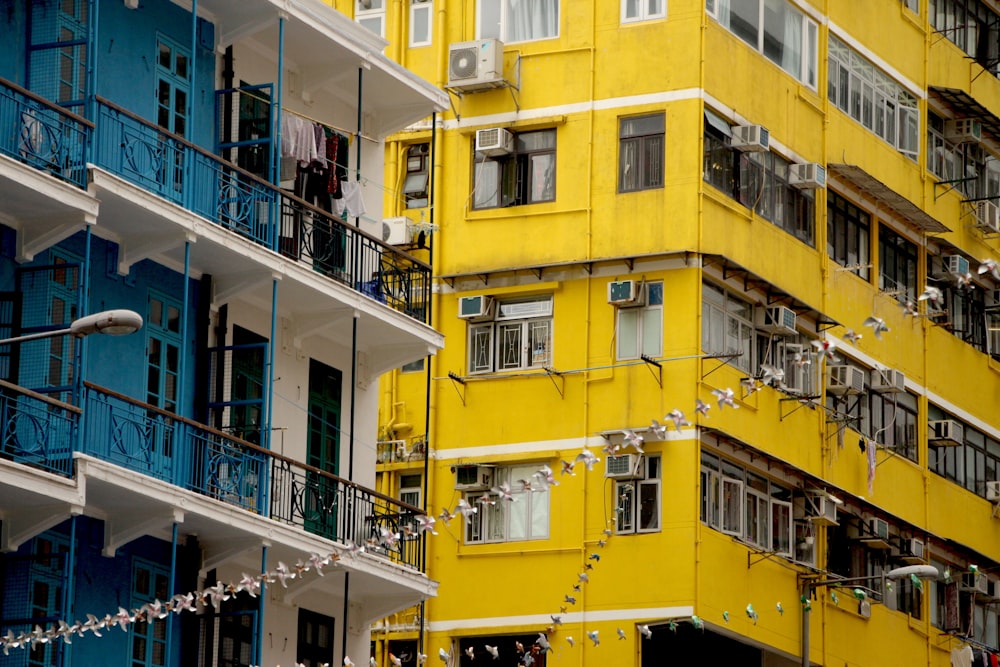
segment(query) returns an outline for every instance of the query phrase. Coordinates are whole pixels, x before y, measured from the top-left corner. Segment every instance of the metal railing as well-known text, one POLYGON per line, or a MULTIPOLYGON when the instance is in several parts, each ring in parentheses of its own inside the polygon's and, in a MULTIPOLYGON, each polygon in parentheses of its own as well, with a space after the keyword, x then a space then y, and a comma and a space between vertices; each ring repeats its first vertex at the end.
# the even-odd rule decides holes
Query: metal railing
POLYGON ((98 96, 98 118, 93 161, 103 169, 163 197, 266 248, 273 250, 419 321, 426 322, 425 305, 430 295, 430 266, 346 223, 343 219, 276 188, 271 183, 98 96))
POLYGON ((86 396, 84 416, 86 432, 82 449, 85 453, 255 513, 291 525, 332 540, 366 546, 368 551, 422 571, 422 535, 405 535, 407 527, 416 531, 416 517, 422 510, 322 470, 262 448, 250 442, 85 381, 86 396))
POLYGON ((93 123, 29 91, 6 79, 0 78, 0 153, 34 167, 81 188, 86 188, 87 182, 86 158, 88 141, 94 127, 93 123))
POLYGON ((4 381, 0 380, 0 423, 3 429, 0 435, 0 457, 67 477, 73 474, 73 448, 81 412, 80 408, 4 381))

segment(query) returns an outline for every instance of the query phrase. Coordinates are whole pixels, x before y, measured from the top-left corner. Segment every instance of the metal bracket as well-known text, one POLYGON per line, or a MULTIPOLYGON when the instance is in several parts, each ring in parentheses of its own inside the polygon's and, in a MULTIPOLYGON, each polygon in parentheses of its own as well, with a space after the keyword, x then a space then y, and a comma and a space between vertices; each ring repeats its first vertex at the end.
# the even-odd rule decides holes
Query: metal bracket
POLYGON ((654 376, 657 381, 660 388, 663 389, 662 368, 662 364, 645 354, 641 354, 640 359, 645 362, 646 366, 654 376), (655 366, 657 370, 654 372, 651 366, 655 366))
POLYGON ((550 367, 542 367, 562 398, 565 398, 564 392, 565 388, 564 378, 562 373, 550 367), (559 383, 556 382, 556 376, 559 380, 559 383))
POLYGON ((727 364, 729 360, 741 356, 743 353, 729 353, 731 354, 717 355, 708 355, 702 358, 707 359, 714 359, 721 360, 720 364, 708 372, 703 374, 701 379, 704 380, 706 377, 727 364))
POLYGON ((787 417, 789 417, 803 407, 813 407, 816 405, 813 401, 822 397, 819 394, 814 396, 788 397, 779 399, 779 409, 780 407, 779 421, 783 421, 787 417), (799 402, 799 405, 785 414, 783 404, 792 401, 799 402))
MULTIPOLYGON (((944 180, 935 182, 935 192, 934 199, 935 203, 939 197, 955 189, 955 186, 958 184, 977 180, 978 176, 973 177, 969 177, 958 179, 944 180), (938 186, 949 186, 940 192, 937 190, 938 186)), ((967 201, 975 201, 973 200, 964 200, 967 201)))
POLYGON ((466 406, 466 399, 464 391, 458 388, 460 384, 464 388, 466 384, 465 379, 453 372, 449 371, 448 376, 456 390, 464 407, 466 406))

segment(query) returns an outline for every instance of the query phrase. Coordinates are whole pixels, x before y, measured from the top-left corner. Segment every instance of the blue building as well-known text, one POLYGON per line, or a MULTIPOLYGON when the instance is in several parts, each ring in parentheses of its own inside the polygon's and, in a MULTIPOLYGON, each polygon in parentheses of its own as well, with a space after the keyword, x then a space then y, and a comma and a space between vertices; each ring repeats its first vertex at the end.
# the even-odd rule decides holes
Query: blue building
POLYGON ((412 532, 391 540, 419 510, 374 492, 379 374, 440 350, 444 338, 429 326, 430 266, 381 241, 383 150, 385 136, 445 108, 448 96, 383 57, 384 41, 317 0, 0 0, 0 338, 32 338, 0 345, 0 651, 0 665, 204 665, 342 664, 346 654, 367 664, 370 622, 435 595, 437 585, 424 574, 422 537, 412 532), (57 334, 85 315, 116 308, 141 313, 145 326, 129 336, 57 334), (134 613, 194 592, 194 613, 134 613), (238 592, 240 581, 290 569, 299 576, 238 592), (307 560, 313 555, 341 555, 318 576, 307 560), (98 631, 49 632, 90 618, 98 631), (214 588, 227 599, 197 603, 198 593, 214 588), (120 608, 129 619, 120 631, 113 620, 120 608))

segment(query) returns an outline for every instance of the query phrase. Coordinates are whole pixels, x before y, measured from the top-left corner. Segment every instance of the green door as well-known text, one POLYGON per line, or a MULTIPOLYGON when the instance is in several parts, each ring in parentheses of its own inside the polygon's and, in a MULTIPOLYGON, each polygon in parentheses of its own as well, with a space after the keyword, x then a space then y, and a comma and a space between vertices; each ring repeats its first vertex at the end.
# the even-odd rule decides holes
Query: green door
MULTIPOLYGON (((310 360, 309 389, 309 424, 307 464, 317 469, 334 474, 338 474, 341 394, 342 375, 340 371, 315 360, 310 360)), ((336 522, 338 501, 338 486, 333 480, 316 472, 310 471, 307 476, 304 519, 306 530, 333 539, 337 538, 336 522)))

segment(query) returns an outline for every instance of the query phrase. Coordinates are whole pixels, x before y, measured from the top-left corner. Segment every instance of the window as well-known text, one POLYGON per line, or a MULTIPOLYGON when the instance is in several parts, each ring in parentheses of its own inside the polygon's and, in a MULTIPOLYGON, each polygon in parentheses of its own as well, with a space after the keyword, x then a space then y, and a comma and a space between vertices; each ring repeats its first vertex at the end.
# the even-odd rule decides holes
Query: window
POLYGON ((531 667, 546 667, 548 652, 537 643, 539 637, 538 633, 519 635, 500 635, 466 636, 455 638, 454 642, 457 646, 455 662, 453 664, 457 667, 478 667, 485 663, 499 665, 504 667, 518 665, 531 665, 531 667), (492 663, 494 659, 484 648, 488 645, 494 647, 497 651, 496 663, 492 663))
POLYGON ((731 535, 759 549, 787 557, 793 558, 793 535, 798 535, 798 528, 793 521, 791 491, 744 467, 703 450, 701 458, 701 520, 712 528, 731 535))
POLYGON ((514 134, 514 151, 508 155, 494 156, 481 156, 475 163, 473 208, 481 209, 522 205, 555 200, 556 145, 556 130, 550 129, 514 134))
POLYGON ((334 654, 335 642, 335 618, 299 607, 297 629, 296 662, 308 665, 319 665, 332 663, 334 654))
POLYGON ((469 325, 469 373, 516 370, 543 367, 551 363, 552 325, 552 296, 519 300, 503 301, 498 304, 494 321, 469 325))
POLYGON ((920 0, 903 0, 903 3, 906 8, 915 13, 919 13, 919 4, 920 0))
POLYGON ((549 494, 547 488, 534 482, 531 491, 525 491, 520 480, 533 480, 534 473, 538 471, 539 464, 494 468, 494 482, 498 485, 505 482, 512 488, 513 501, 504 501, 490 491, 469 493, 465 500, 474 507, 478 507, 478 512, 470 516, 466 526, 466 543, 483 543, 547 539, 549 530, 549 494), (488 497, 491 502, 481 502, 484 496, 488 497))
POLYGON ((869 279, 870 250, 869 245, 871 222, 870 215, 843 197, 831 191, 828 195, 828 255, 834 261, 865 280, 869 279))
POLYGON ((401 474, 400 481, 399 499, 403 502, 407 503, 416 507, 422 507, 422 476, 419 474, 401 474))
POLYGON ((641 355, 657 358, 662 354, 663 330, 663 281, 645 283, 644 287, 646 300, 644 307, 617 308, 617 359, 622 360, 639 359, 641 355))
MULTIPOLYGON (((918 442, 917 431, 918 415, 917 400, 915 396, 906 392, 880 394, 872 392, 870 396, 871 404, 870 408, 872 437, 875 441, 884 444, 887 449, 912 461, 917 461, 917 448, 918 442)), ((881 372, 877 369, 872 371, 873 374, 881 372)))
POLYGON ((1000 166, 997 159, 985 152, 981 144, 968 142, 955 145, 944 138, 944 119, 929 112, 927 135, 928 142, 927 155, 927 169, 943 181, 949 183, 958 191, 970 199, 997 194, 1000 189, 1000 166))
POLYGON ((828 95, 830 102, 911 159, 917 160, 919 136, 919 118, 916 98, 867 59, 833 35, 829 35, 829 48, 828 95))
POLYGON ((789 184, 788 175, 790 162, 771 152, 742 152, 730 146, 732 132, 726 120, 706 109, 703 164, 703 179, 774 224, 811 246, 814 245, 814 196, 811 191, 797 189, 789 184))
POLYGON ((408 146, 406 156, 406 174, 403 186, 403 194, 407 209, 427 207, 428 203, 429 161, 429 142, 408 146))
POLYGON ((148 306, 145 329, 147 337, 147 403, 171 412, 177 412, 177 384, 179 369, 181 342, 181 303, 152 292, 148 299, 148 306))
POLYGON ((30 33, 32 43, 26 51, 28 62, 28 89, 60 105, 80 113, 86 96, 86 74, 88 58, 88 20, 89 2, 85 0, 60 0, 59 2, 39 3, 30 3, 31 20, 30 33))
POLYGON ((817 86, 818 25, 785 0, 706 0, 706 10, 724 27, 792 76, 813 88, 817 86))
POLYGON ((879 227, 879 290, 892 294, 899 301, 914 300, 917 275, 917 252, 916 245, 884 226, 879 227))
POLYGON ((962 445, 938 444, 931 440, 928 444, 928 466, 933 472, 962 486, 981 497, 986 497, 986 482, 1000 480, 1000 441, 969 425, 961 422, 934 405, 928 405, 928 419, 934 421, 948 419, 958 421, 962 429, 962 445))
POLYGON ((871 578, 855 585, 867 590, 870 599, 879 602, 883 601, 881 574, 894 566, 887 563, 888 550, 867 547, 859 538, 862 533, 862 518, 845 513, 839 513, 839 525, 827 526, 827 547, 826 556, 827 568, 830 573, 843 577, 871 578))
POLYGON ((478 0, 477 5, 477 23, 479 38, 497 38, 506 43, 534 40, 557 37, 559 33, 559 0, 478 0))
POLYGON ((161 35, 157 39, 156 73, 157 81, 157 124, 162 128, 181 136, 186 136, 191 74, 189 52, 178 44, 161 35))
POLYGON ((616 532, 624 533, 656 532, 660 530, 661 498, 661 458, 657 456, 643 456, 639 464, 644 473, 641 479, 615 482, 615 497, 618 503, 616 511, 616 532))
POLYGON ((355 11, 355 18, 358 23, 380 37, 385 37, 385 23, 386 13, 385 0, 356 0, 355 11))
POLYGON ((621 23, 627 23, 662 18, 666 15, 665 0, 622 0, 621 23))
POLYGON ((433 7, 431 0, 411 0, 410 5, 409 46, 413 47, 426 46, 432 43, 431 37, 432 33, 433 7))
MULTIPOLYGON (((166 664, 166 636, 167 622, 163 620, 143 621, 135 622, 131 627, 131 654, 130 667, 160 667, 166 664)), ((156 600, 166 601, 170 596, 168 571, 156 564, 139 559, 134 559, 132 569, 132 583, 129 609, 137 609, 156 600)))
POLYGON ((626 192, 663 187, 664 147, 664 114, 659 113, 645 116, 625 118, 620 119, 619 176, 619 192, 626 192))
POLYGON ((424 357, 404 365, 400 367, 400 371, 404 373, 421 372, 424 370, 424 357))
MULTIPOLYGON (((988 71, 997 76, 1000 57, 1000 20, 983 0, 929 0, 929 17, 931 26, 944 37, 951 41, 988 71)), ((909 6, 916 12, 917 0, 907 0, 909 6)))
POLYGON ((702 351, 707 354, 720 355, 737 354, 726 362, 749 373, 754 367, 753 362, 754 325, 753 327, 752 305, 734 297, 724 290, 708 283, 703 283, 702 304, 702 351))

